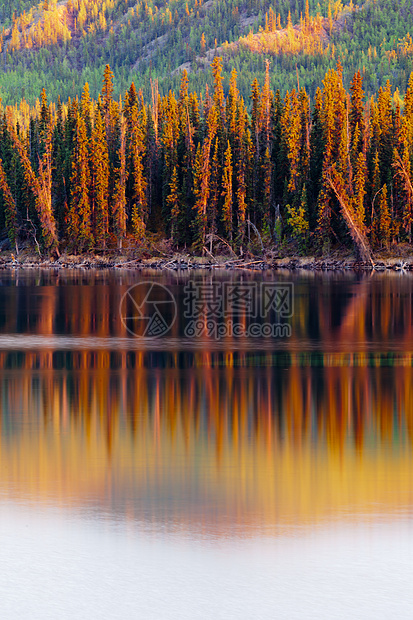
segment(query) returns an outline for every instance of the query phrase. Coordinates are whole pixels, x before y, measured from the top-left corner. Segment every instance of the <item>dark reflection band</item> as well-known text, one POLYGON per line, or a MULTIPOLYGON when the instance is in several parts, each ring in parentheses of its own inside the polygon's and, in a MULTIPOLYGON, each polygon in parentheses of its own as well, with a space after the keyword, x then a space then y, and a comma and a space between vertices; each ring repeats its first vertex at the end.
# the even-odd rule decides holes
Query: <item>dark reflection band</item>
POLYGON ((208 368, 257 368, 276 367, 280 368, 303 367, 325 368, 344 367, 413 367, 413 352, 401 352, 387 351, 383 352, 327 353, 316 351, 295 353, 284 351, 263 353, 259 354, 241 351, 226 352, 222 351, 207 352, 139 351, 112 351, 108 350, 92 351, 14 351, 0 352, 0 370, 25 369, 75 370, 80 369, 90 370, 104 368, 115 370, 144 368, 148 369, 167 368, 173 369, 208 368))

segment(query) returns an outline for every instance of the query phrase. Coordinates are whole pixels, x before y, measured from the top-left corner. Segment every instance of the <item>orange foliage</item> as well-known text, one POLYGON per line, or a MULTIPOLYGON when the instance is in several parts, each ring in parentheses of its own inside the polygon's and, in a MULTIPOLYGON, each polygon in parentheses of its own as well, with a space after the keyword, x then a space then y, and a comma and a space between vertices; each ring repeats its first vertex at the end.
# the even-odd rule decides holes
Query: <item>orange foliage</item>
POLYGON ((41 47, 69 41, 72 37, 72 33, 94 34, 99 31, 105 31, 107 27, 107 16, 113 9, 115 5, 115 0, 69 0, 66 5, 58 5, 57 0, 53 0, 48 4, 40 3, 36 9, 32 8, 28 13, 25 12, 15 19, 7 41, 10 52, 21 49, 30 49, 34 47, 41 47))
POLYGON ((34 46, 39 47, 67 41, 71 39, 71 33, 67 25, 67 11, 65 6, 58 6, 55 0, 45 8, 43 4, 39 5, 38 10, 31 9, 27 14, 25 12, 14 20, 11 37, 9 44, 9 50, 14 51, 20 49, 30 49, 34 46))
POLYGON ((258 53, 281 54, 295 54, 303 52, 311 55, 322 54, 324 49, 328 44, 328 37, 326 27, 326 21, 319 15, 314 18, 309 17, 309 25, 303 23, 294 27, 290 26, 281 30, 277 29, 276 21, 271 15, 268 21, 268 30, 261 30, 258 34, 253 34, 252 31, 245 37, 241 37, 239 41, 239 45, 252 51, 258 53))

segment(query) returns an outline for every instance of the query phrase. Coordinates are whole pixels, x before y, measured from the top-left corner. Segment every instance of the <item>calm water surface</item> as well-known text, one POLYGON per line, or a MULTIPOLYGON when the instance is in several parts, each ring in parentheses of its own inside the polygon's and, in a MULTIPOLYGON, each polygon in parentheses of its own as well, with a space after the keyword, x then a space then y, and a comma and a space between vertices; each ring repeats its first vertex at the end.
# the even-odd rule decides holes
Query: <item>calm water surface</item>
MULTIPOLYGON (((0 272, 0 618, 246 618, 413 618, 412 574, 413 570, 413 278, 409 275, 387 274, 370 276, 215 273, 211 274, 75 272, 0 272), (184 287, 190 280, 200 284, 293 283, 294 296, 290 338, 185 336, 184 287), (177 301, 177 317, 169 333, 157 339, 131 336, 121 319, 122 298, 131 286, 144 280, 165 285, 177 301)), ((251 319, 240 311, 236 319, 247 326, 251 319)), ((220 321, 224 324, 235 317, 227 313, 220 321)))

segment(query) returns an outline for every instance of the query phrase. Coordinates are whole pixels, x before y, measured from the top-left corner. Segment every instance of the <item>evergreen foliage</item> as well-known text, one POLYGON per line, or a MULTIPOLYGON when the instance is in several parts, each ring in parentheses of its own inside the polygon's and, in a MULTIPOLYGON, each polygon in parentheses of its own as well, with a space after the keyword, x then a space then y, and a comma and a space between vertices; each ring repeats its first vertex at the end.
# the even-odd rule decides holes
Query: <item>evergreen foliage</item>
POLYGON ((328 71, 313 100, 302 87, 288 91, 283 98, 271 90, 271 70, 268 62, 262 87, 255 78, 251 86, 251 116, 238 88, 236 71, 232 72, 227 97, 222 86, 225 76, 219 58, 213 61, 214 84, 202 99, 188 89, 188 76, 183 72, 178 98, 173 92, 161 98, 154 81, 150 103, 132 84, 119 101, 113 100, 113 75, 109 65, 105 68, 102 92, 95 101, 85 85, 80 102, 77 97, 57 106, 50 104, 43 90, 39 107, 31 108, 5 108, 0 127, 0 224, 16 249, 20 238, 33 238, 44 253, 58 253, 59 247, 82 252, 120 246, 128 235, 135 245, 142 245, 152 232, 167 236, 178 247, 191 246, 203 252, 212 250, 212 240, 219 237, 237 252, 248 245, 252 228, 276 243, 283 238, 297 240, 301 252, 317 249, 328 251, 333 244, 355 245, 362 256, 368 256, 370 248, 388 247, 393 242, 412 242, 413 204, 412 162, 413 150, 412 77, 404 102, 388 83, 366 101, 361 72, 354 74, 349 91, 344 87, 342 64, 328 71))
MULTIPOLYGON (((101 90, 101 75, 110 64, 116 78, 113 83, 113 97, 117 100, 132 82, 138 84, 147 100, 151 95, 152 85, 157 79, 160 95, 167 95, 170 90, 178 91, 182 68, 187 68, 190 89, 202 93, 216 70, 210 65, 214 57, 222 57, 222 86, 225 93, 229 90, 231 69, 237 69, 239 93, 247 100, 253 78, 264 84, 267 60, 271 61, 271 89, 280 88, 282 97, 296 87, 298 92, 303 87, 313 97, 325 74, 334 67, 339 59, 342 64, 344 84, 348 88, 355 72, 360 71, 366 93, 372 95, 389 80, 401 93, 405 92, 413 65, 413 5, 412 0, 370 0, 358 6, 352 0, 347 4, 330 0, 278 0, 274 2, 267 0, 159 0, 104 0, 47 0, 34 6, 30 0, 14 0, 0 5, 0 17, 3 28, 0 34, 0 92, 4 104, 14 105, 23 99, 33 105, 42 89, 47 84, 49 100, 56 102, 59 95, 63 101, 80 94, 85 83, 89 83, 90 95, 96 99, 101 90)), ((104 95, 102 116, 108 118, 104 95)))

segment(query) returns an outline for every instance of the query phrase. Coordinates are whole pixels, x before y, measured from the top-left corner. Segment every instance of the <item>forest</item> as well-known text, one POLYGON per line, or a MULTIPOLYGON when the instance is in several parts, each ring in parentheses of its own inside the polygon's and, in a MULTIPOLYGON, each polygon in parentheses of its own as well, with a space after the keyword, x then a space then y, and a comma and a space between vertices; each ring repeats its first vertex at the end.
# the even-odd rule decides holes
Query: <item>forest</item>
POLYGON ((182 73, 179 92, 161 97, 156 80, 152 81, 149 101, 132 83, 122 98, 114 98, 112 68, 106 66, 98 99, 92 99, 86 84, 81 95, 65 102, 49 103, 44 89, 36 107, 23 106, 4 108, 0 126, 0 226, 17 252, 22 241, 29 240, 40 254, 56 256, 63 251, 81 253, 128 247, 137 250, 145 248, 149 238, 167 239, 174 248, 186 248, 200 254, 211 254, 217 241, 237 254, 256 249, 262 242, 279 246, 292 241, 299 253, 318 252, 325 255, 335 246, 353 247, 362 259, 369 258, 372 249, 389 248, 391 244, 412 241, 413 199, 412 172, 413 144, 413 75, 410 80, 403 100, 388 82, 375 96, 365 97, 361 72, 355 72, 348 91, 344 86, 341 62, 327 73, 312 99, 303 87, 287 91, 284 97, 270 89, 271 69, 267 61, 264 82, 253 79, 247 103, 238 90, 236 69, 231 72, 228 95, 224 93, 222 59, 217 56, 211 64, 213 82, 204 95, 189 91, 186 71, 182 73))
POLYGON ((250 85, 254 78, 264 82, 266 59, 271 61, 271 88, 283 96, 299 83, 312 98, 327 72, 341 62, 345 87, 349 88, 354 72, 361 71, 365 92, 370 96, 389 81, 404 94, 413 65, 413 44, 410 33, 413 22, 413 0, 368 0, 359 6, 351 0, 347 5, 339 0, 166 0, 45 0, 34 6, 31 0, 5 0, 0 6, 0 95, 4 105, 13 105, 24 99, 33 106, 43 87, 47 86, 49 100, 56 103, 59 95, 63 101, 81 95, 84 84, 88 82, 91 96, 96 99, 101 89, 101 77, 107 63, 114 72, 114 95, 118 99, 132 83, 139 84, 146 99, 151 96, 150 80, 157 80, 160 95, 167 95, 170 90, 179 91, 181 69, 187 69, 190 91, 202 92, 212 79, 210 63, 217 54, 223 63, 224 89, 228 93, 231 72, 234 67, 238 74, 238 89, 246 101, 249 96, 250 85))

